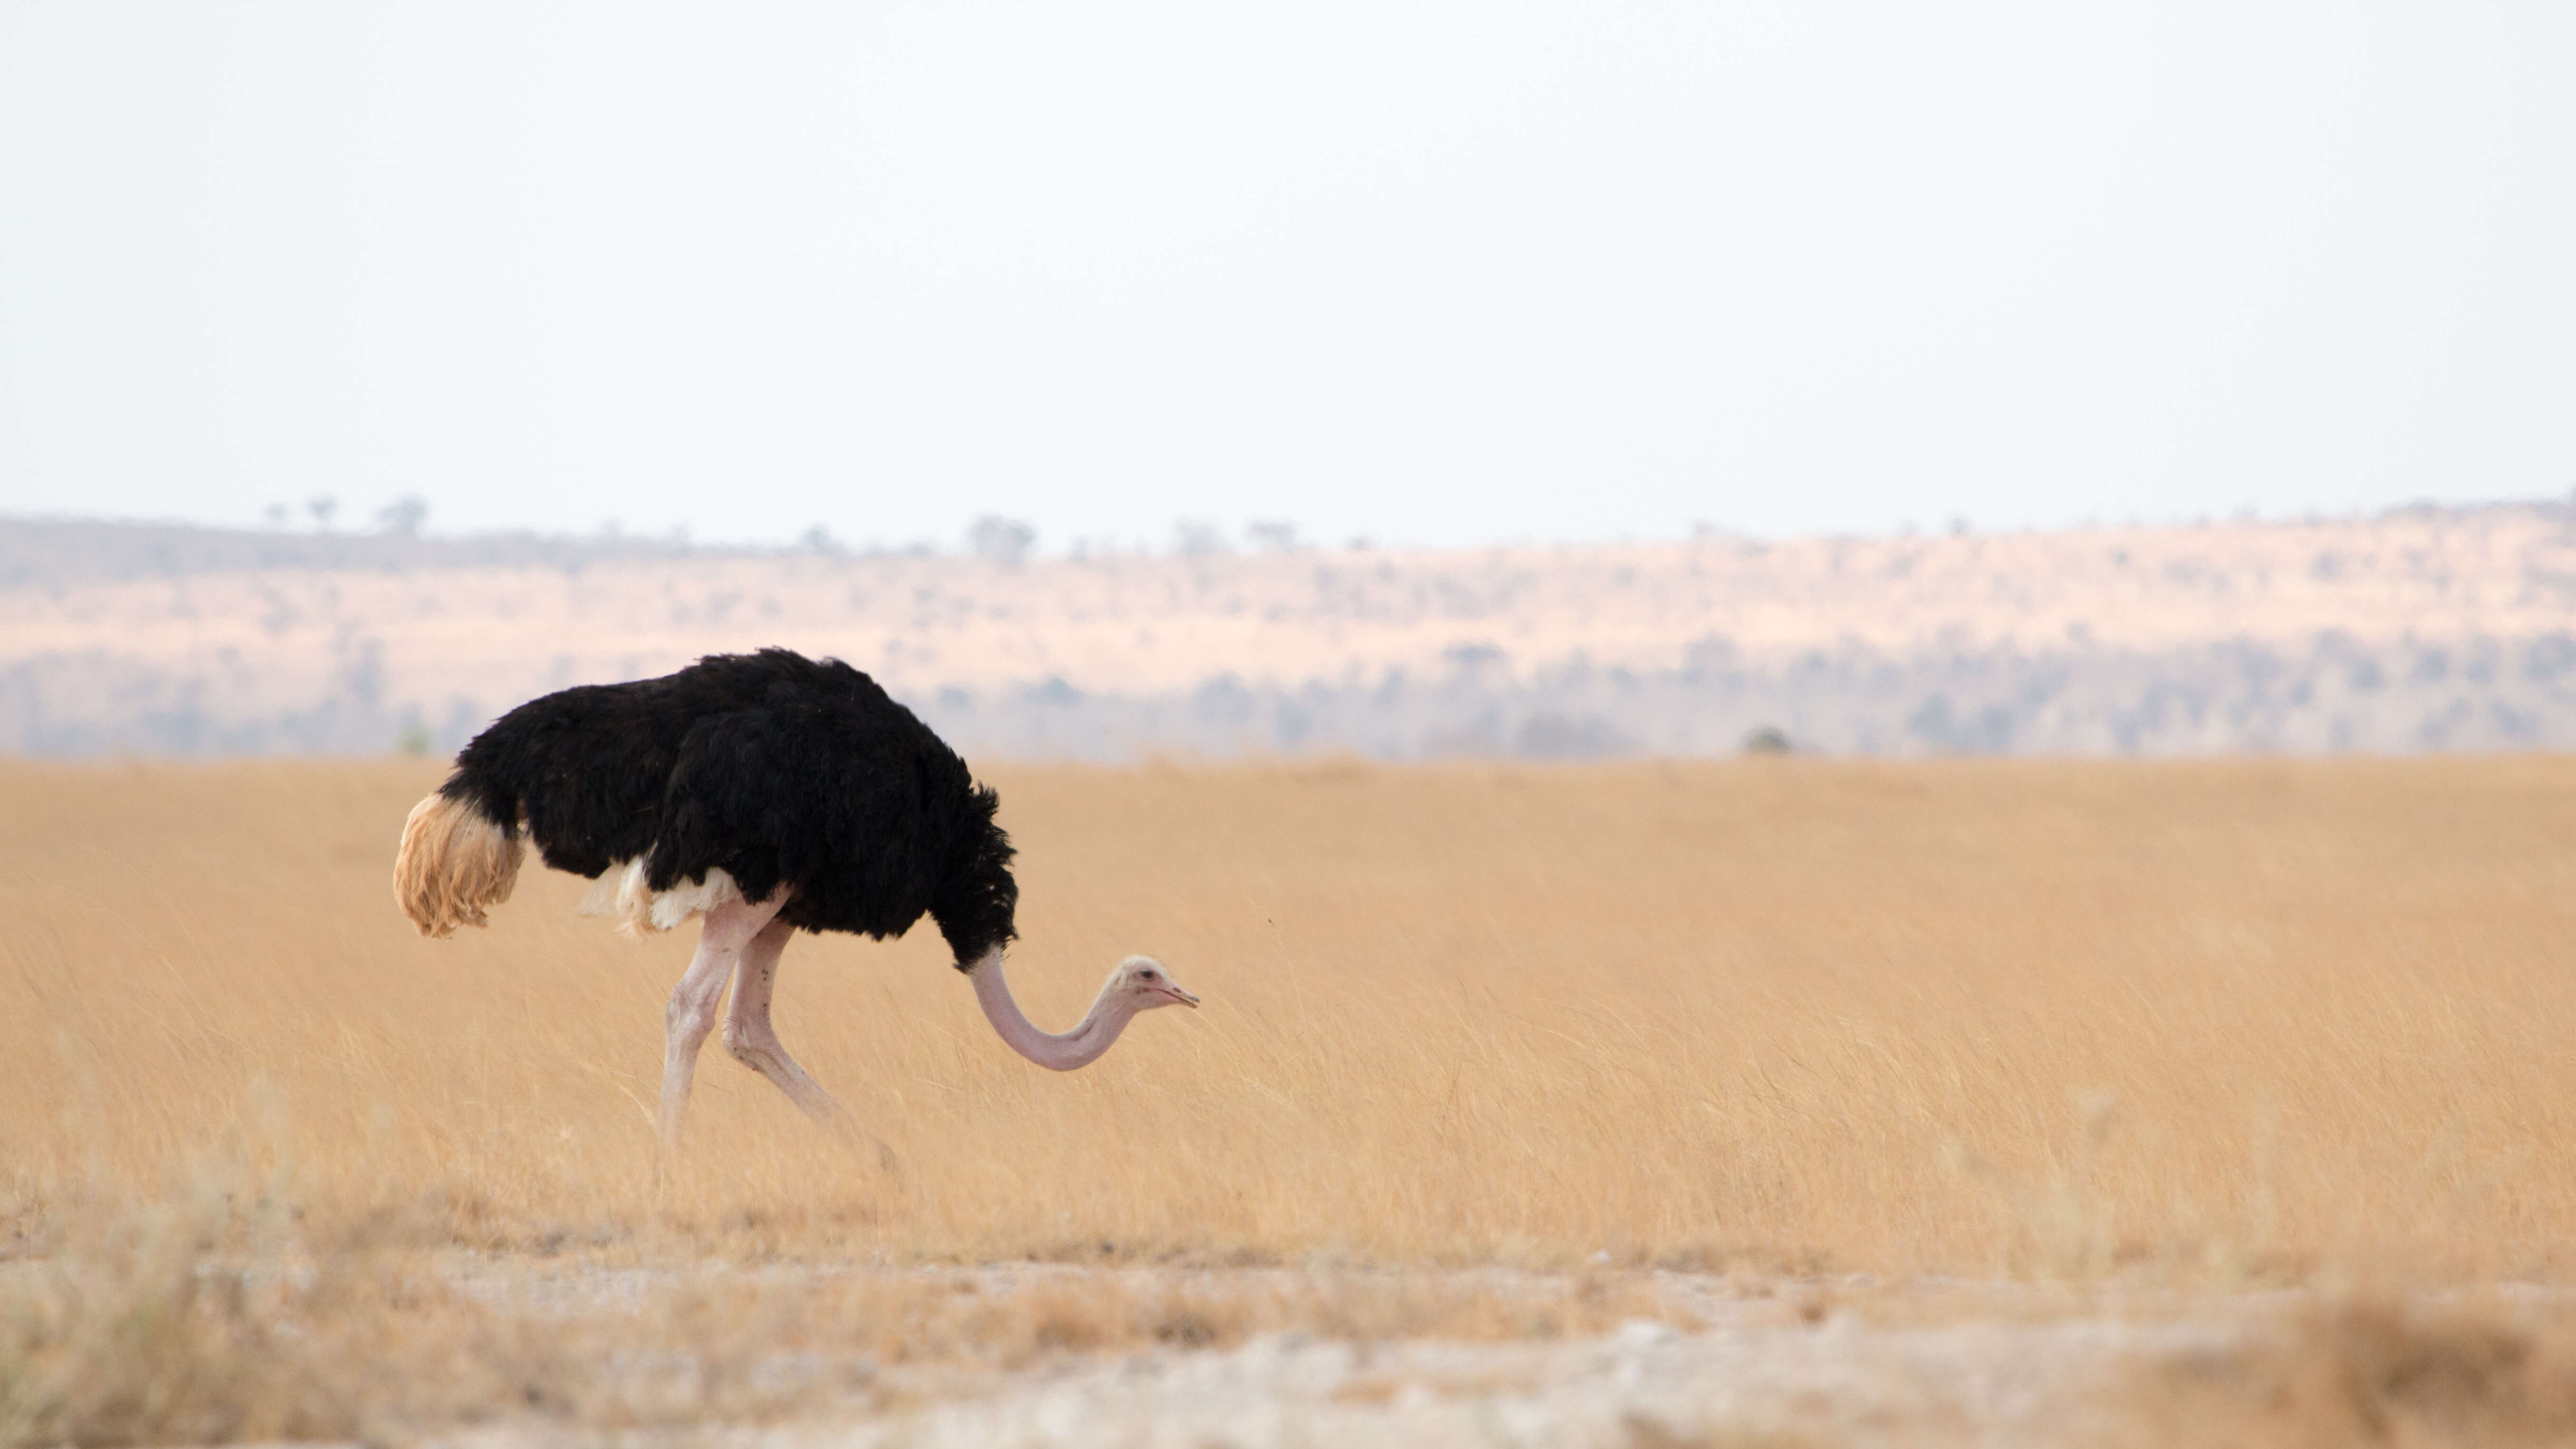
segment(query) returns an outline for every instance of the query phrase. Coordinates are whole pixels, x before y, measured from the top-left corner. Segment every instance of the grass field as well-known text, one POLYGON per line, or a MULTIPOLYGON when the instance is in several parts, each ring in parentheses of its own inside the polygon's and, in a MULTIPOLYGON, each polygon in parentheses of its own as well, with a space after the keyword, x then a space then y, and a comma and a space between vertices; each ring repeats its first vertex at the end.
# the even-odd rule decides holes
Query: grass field
MULTIPOLYGON (((1118 955, 1153 952, 1207 1005, 1146 1016, 1099 1066, 1064 1077, 1038 1071, 995 1041, 928 925, 897 944, 804 936, 788 950, 776 1015, 791 1050, 902 1155, 899 1176, 836 1149, 765 1083, 710 1051, 685 1153, 661 1160, 651 1126, 664 1002, 694 933, 631 942, 571 910, 584 884, 534 867, 488 931, 423 942, 394 909, 387 874, 404 811, 438 776, 416 763, 1 768, 0 1210, 23 1263, 101 1254, 131 1268, 184 1207, 197 1237, 292 1239, 294 1262, 448 1253, 494 1262, 966 1265, 1018 1260, 1356 1272, 1492 1265, 1563 1275, 1567 1331, 1636 1311, 1625 1283, 1653 1266, 1788 1279, 1855 1273, 2211 1289, 2330 1280, 2435 1285, 2566 1281, 2576 1217, 2576 760, 2532 759, 2134 764, 1753 762, 1556 768, 1307 766, 993 770, 1023 862, 1015 989, 1041 1026, 1070 1024, 1118 955)), ((1522 1307, 1459 1294, 1366 1306, 1390 1332, 1527 1324, 1522 1307)), ((71 1353, 60 1295, 19 1313, 22 1354, 71 1353)), ((1188 1309, 1241 1326, 1327 1311, 1273 1291, 1265 1308, 1188 1309)), ((954 1308, 936 1297, 873 1309, 922 1330, 954 1308)))

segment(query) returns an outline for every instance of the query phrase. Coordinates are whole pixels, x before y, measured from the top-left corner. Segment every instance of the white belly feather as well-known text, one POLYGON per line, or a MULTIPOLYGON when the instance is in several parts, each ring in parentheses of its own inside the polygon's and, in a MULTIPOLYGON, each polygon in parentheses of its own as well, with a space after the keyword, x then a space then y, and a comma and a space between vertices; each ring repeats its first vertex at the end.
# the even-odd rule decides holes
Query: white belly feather
POLYGON ((720 868, 711 868, 701 880, 683 882, 666 891, 652 892, 646 886, 646 861, 640 857, 613 865, 593 882, 578 908, 579 914, 615 918, 622 929, 633 933, 669 931, 702 913, 743 897, 730 875, 720 868))

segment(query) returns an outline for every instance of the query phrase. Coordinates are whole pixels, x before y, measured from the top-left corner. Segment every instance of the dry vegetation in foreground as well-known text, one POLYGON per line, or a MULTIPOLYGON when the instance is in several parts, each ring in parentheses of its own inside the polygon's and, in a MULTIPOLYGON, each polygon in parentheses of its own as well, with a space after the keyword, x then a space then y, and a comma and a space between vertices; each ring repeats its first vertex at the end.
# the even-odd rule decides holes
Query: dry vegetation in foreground
MULTIPOLYGON (((1802 761, 1561 769, 1300 767, 995 771, 1025 863, 1015 985, 1042 1025, 1071 1021, 1119 953, 1159 953, 1209 1005, 1146 1018, 1099 1067, 1045 1075, 994 1043, 928 927, 900 944, 802 938, 788 955, 777 1016, 792 1049, 903 1154, 900 1178, 834 1153, 774 1090, 711 1053, 686 1156, 657 1165, 650 1123, 664 996, 689 953, 687 932, 635 945, 570 912, 581 883, 533 869, 491 930, 436 944, 412 937, 385 884, 395 832, 437 772, 411 763, 0 769, 0 961, 15 999, 0 1038, 0 1439, 83 1442, 360 1432, 515 1404, 602 1424, 739 1413, 905 1355, 1000 1361, 1065 1349, 1224 1342, 1264 1328, 1481 1335, 1582 1331, 1655 1309, 1639 1268, 1948 1275, 2187 1289, 2307 1282, 2420 1287, 2563 1277, 2576 1211, 2575 760, 2515 759, 2327 763, 1862 765, 1802 761), (714 1260, 784 1276, 697 1275, 594 1319, 535 1316, 460 1289, 473 1274, 691 1267, 714 1260), (1249 1274, 978 1295, 913 1267, 1026 1260, 1313 1270, 1304 1288, 1249 1274), (1494 1264, 1574 1272, 1540 1295, 1374 1271, 1494 1264), (691 1388, 672 1399, 651 1355, 687 1348, 691 1388), (803 1343, 817 1355, 781 1380, 776 1351, 803 1343)), ((2566 1327, 2546 1314, 2361 1308, 2244 1355, 2172 1367, 2150 1397, 2399 1433, 2420 1422, 2504 1438, 2569 1421, 2566 1327)))
POLYGON ((75 1221, 0 1278, 0 1445, 199 1443, 282 1440, 402 1441, 458 1423, 510 1420, 605 1429, 766 1421, 822 1409, 853 1413, 901 1407, 920 1382, 881 1377, 906 1364, 1010 1371, 1056 1355, 1148 1348, 1220 1348, 1281 1329, 1355 1340, 1556 1338, 1666 1314, 1649 1285, 1633 1274, 1504 1281, 1340 1271, 1313 1275, 1099 1273, 735 1272, 702 1263, 639 1281, 531 1260, 443 1261, 382 1221, 307 1232, 277 1183, 250 1180, 233 1151, 202 1159, 190 1182, 166 1199, 75 1221))

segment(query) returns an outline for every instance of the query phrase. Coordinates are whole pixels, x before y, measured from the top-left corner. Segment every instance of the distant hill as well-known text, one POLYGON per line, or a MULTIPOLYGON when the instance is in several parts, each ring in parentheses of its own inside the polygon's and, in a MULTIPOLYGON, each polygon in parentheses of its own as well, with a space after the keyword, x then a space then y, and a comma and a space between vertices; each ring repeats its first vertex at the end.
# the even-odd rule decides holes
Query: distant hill
POLYGON ((0 519, 0 588, 55 587, 206 574, 263 571, 406 571, 429 568, 576 567, 604 561, 635 562, 720 553, 670 541, 618 536, 576 537, 507 532, 446 539, 399 533, 349 533, 219 529, 178 524, 110 522, 76 519, 0 519))
POLYGON ((1392 759, 1730 753, 1767 730, 1799 750, 1856 754, 2110 754, 2472 750, 2576 746, 2576 512, 2557 504, 2515 504, 2312 521, 1925 537, 1741 539, 1455 551, 1273 550, 1026 559, 711 549, 653 540, 292 534, 46 520, 0 520, 0 750, 43 755, 448 751, 509 705, 555 687, 664 672, 702 653, 775 644, 846 658, 879 678, 973 756, 1128 760, 1146 755, 1347 752, 1392 759))

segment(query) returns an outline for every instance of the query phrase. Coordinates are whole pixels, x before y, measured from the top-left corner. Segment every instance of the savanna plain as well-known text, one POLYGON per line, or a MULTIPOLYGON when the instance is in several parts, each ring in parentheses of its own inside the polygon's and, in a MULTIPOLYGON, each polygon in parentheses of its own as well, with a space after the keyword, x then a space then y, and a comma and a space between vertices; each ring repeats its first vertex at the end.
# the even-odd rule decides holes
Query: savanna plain
POLYGON ((711 1047, 683 1148, 661 1152, 652 1126, 665 1002, 695 931, 632 941, 573 911, 585 883, 531 865, 490 930, 419 940, 391 901, 388 871, 404 813, 440 776, 429 761, 0 767, 0 1441, 99 1444, 233 1441, 1040 1444, 2571 1443, 2576 1424, 2576 759, 2519 758, 2141 763, 1748 761, 1397 768, 1343 762, 990 770, 1023 857, 1013 987, 1041 1026, 1071 1023, 1120 955, 1152 952, 1206 1005, 1144 1016, 1099 1065, 1054 1076, 1002 1048, 927 923, 897 943, 801 936, 786 955, 775 1015, 789 1046, 900 1158, 847 1150, 711 1047))

